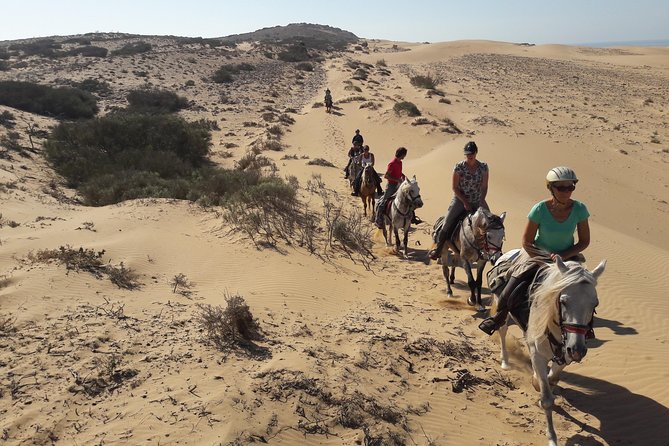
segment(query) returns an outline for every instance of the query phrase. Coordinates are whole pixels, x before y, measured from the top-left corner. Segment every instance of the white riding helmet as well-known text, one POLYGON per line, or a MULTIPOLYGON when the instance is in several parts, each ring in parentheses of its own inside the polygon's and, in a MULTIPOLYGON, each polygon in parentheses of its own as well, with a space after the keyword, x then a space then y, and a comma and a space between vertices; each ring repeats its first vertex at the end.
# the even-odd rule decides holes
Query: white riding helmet
POLYGON ((571 168, 563 166, 551 168, 546 177, 547 186, 554 182, 567 181, 571 181, 575 184, 579 181, 575 173, 571 168))

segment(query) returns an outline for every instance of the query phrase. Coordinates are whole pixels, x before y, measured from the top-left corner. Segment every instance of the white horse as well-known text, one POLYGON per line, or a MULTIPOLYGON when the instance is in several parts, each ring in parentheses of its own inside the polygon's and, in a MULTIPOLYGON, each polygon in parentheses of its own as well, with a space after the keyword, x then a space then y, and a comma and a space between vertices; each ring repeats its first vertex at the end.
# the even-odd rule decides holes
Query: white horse
POLYGON ((390 206, 385 209, 379 209, 378 212, 382 212, 384 216, 382 229, 387 245, 392 245, 392 232, 395 236, 396 251, 400 253, 399 228, 403 228, 403 254, 404 258, 408 257, 407 251, 409 230, 415 210, 423 206, 423 202, 420 193, 420 188, 414 175, 411 180, 407 179, 401 183, 390 206), (386 225, 390 227, 386 231, 386 225))
MULTIPOLYGON (((502 247, 505 236, 505 229, 503 223, 506 215, 504 211, 499 217, 486 209, 479 207, 474 214, 465 216, 452 239, 454 246, 459 250, 450 257, 448 249, 443 249, 441 261, 443 274, 447 284, 447 296, 454 296, 450 285, 454 283, 456 265, 464 268, 467 275, 469 288, 471 293, 468 302, 471 306, 478 305, 477 311, 486 311, 481 300, 482 277, 486 262, 490 260, 493 264, 502 253, 502 247), (477 268, 477 276, 474 280, 472 268, 477 268)), ((432 237, 436 237, 436 230, 432 237)))
MULTIPOLYGON (((557 446, 557 438, 552 419, 552 409, 555 399, 551 387, 558 383, 560 374, 564 367, 572 362, 579 362, 587 355, 586 335, 598 301, 596 289, 597 279, 605 269, 606 262, 604 259, 591 273, 578 262, 572 261, 564 262, 558 257, 555 262, 542 267, 539 273, 540 282, 530 288, 530 306, 528 321, 519 321, 520 326, 528 326, 524 334, 531 359, 533 371, 532 385, 541 393, 541 406, 546 414, 548 445, 557 446), (547 367, 551 361, 550 373, 547 367)), ((503 369, 509 369, 505 338, 508 326, 504 325, 499 330, 501 345, 501 365, 503 369)))

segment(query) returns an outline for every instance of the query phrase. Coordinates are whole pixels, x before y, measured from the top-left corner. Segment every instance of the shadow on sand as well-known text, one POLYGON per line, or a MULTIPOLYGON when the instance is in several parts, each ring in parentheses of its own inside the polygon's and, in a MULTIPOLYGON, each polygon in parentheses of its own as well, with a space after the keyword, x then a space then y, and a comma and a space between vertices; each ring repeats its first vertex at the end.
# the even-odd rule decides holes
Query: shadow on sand
POLYGON ((556 407, 556 412, 580 427, 584 431, 568 439, 565 444, 571 446, 628 445, 669 446, 669 409, 651 398, 630 392, 627 388, 599 379, 566 372, 562 373, 561 380, 569 385, 579 387, 584 390, 572 388, 561 388, 560 394, 575 408, 598 419, 602 427, 598 429, 573 418, 569 413, 560 407, 556 407), (595 438, 599 437, 603 442, 595 438))

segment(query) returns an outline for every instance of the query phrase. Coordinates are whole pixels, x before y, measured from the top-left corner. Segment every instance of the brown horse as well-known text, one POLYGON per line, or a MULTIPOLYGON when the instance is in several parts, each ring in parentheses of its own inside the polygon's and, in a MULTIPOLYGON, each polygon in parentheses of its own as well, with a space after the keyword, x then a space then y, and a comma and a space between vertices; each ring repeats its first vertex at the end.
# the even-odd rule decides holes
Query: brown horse
POLYGON ((369 165, 363 169, 359 195, 362 201, 364 209, 364 215, 367 216, 367 208, 370 207, 371 213, 371 221, 374 221, 375 217, 375 209, 376 179, 376 175, 373 166, 369 165))

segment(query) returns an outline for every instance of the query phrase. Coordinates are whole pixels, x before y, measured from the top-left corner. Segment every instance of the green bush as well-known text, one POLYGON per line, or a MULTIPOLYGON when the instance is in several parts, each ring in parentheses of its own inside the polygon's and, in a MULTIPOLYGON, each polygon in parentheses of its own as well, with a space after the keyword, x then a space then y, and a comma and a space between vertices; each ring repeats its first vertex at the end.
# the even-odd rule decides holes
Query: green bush
POLYGON ((171 113, 188 107, 188 101, 186 98, 179 96, 175 93, 167 90, 153 89, 140 89, 128 92, 127 98, 131 111, 158 113, 171 113))
POLYGON ((10 81, 0 81, 0 104, 5 105, 25 111, 42 115, 68 119, 87 118, 93 117, 98 111, 97 102, 94 96, 88 92, 80 90, 76 88, 62 87, 57 88, 28 82, 10 81))
POLYGON ((393 109, 397 115, 404 113, 411 117, 421 116, 421 112, 419 110, 416 105, 411 102, 403 101, 404 102, 399 102, 394 105, 393 109))
POLYGON ((151 51, 152 49, 152 45, 146 42, 141 41, 139 42, 129 43, 120 48, 116 50, 112 51, 112 55, 122 55, 120 56, 140 54, 151 51))
POLYGON ((83 187, 88 183, 104 175, 125 172, 154 172, 162 179, 189 176, 191 171, 204 163, 210 147, 210 132, 199 124, 189 123, 179 117, 172 115, 152 115, 128 113, 116 113, 85 122, 62 123, 54 129, 45 144, 46 156, 57 172, 64 176, 72 187, 83 187))

